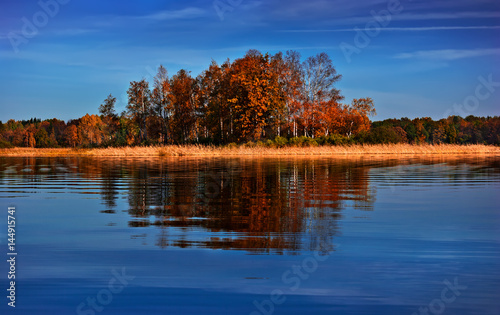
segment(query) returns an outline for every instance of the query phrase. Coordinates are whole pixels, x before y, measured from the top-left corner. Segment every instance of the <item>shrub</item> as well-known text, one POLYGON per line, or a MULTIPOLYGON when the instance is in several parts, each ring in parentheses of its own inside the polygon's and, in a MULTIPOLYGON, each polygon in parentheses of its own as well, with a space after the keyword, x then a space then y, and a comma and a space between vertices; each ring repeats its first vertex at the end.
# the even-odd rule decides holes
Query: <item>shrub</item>
POLYGON ((331 134, 328 138, 328 142, 333 145, 346 145, 352 143, 352 140, 346 136, 338 134, 331 134))
POLYGON ((290 145, 295 146, 299 146, 299 138, 295 137, 291 138, 290 138, 288 142, 289 144, 290 145))
POLYGON ((361 131, 353 136, 352 141, 356 144, 364 144, 368 142, 369 140, 369 132, 367 131, 361 131))
POLYGON ((256 147, 265 147, 265 145, 262 141, 258 140, 255 144, 256 147))
POLYGON ((297 146, 302 146, 300 147, 307 145, 308 140, 309 138, 305 136, 301 136, 297 138, 297 146))
POLYGON ((11 148, 14 146, 11 143, 2 139, 0 139, 0 148, 11 148))
POLYGON ((307 138, 307 136, 303 143, 303 146, 318 146, 318 141, 317 143, 316 139, 312 138, 307 138))
POLYGON ((275 145, 279 147, 282 147, 288 144, 288 140, 285 137, 277 136, 274 140, 275 145))
POLYGON ((328 141, 328 137, 326 136, 321 136, 317 138, 316 137, 316 142, 320 145, 325 145, 329 143, 328 141))

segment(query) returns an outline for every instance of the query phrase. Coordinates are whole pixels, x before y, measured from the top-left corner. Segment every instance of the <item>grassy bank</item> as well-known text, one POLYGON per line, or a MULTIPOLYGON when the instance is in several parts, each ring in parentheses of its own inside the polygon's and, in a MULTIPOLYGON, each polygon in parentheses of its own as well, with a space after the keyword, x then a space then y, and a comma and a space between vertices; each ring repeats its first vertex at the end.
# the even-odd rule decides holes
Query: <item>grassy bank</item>
POLYGON ((316 155, 329 156, 361 156, 366 155, 371 156, 418 155, 500 155, 500 147, 483 145, 453 145, 449 144, 433 145, 388 144, 390 145, 361 145, 339 146, 289 147, 262 147, 232 146, 220 147, 196 145, 133 147, 107 148, 85 149, 55 148, 46 149, 36 148, 20 148, 0 149, 0 156, 59 156, 118 157, 142 157, 195 156, 255 156, 255 157, 276 155, 281 156, 311 156, 316 155))

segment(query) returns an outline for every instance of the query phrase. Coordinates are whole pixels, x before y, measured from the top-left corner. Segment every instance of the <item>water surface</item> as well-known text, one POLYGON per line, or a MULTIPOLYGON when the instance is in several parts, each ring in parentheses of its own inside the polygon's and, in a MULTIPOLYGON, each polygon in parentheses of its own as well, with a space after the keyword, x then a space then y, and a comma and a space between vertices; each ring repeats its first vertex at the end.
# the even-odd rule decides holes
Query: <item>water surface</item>
MULTIPOLYGON (((419 307, 440 314, 499 314, 500 256, 500 159, 495 157, 475 158, 342 159, 320 158, 170 158, 161 159, 7 158, 0 158, 0 233, 3 255, 7 258, 7 206, 15 206, 17 218, 17 307, 12 311, 5 298, 0 307, 1 313, 36 314, 326 314, 419 314, 419 307)), ((8 264, 0 266, 1 284, 7 289, 8 264)))

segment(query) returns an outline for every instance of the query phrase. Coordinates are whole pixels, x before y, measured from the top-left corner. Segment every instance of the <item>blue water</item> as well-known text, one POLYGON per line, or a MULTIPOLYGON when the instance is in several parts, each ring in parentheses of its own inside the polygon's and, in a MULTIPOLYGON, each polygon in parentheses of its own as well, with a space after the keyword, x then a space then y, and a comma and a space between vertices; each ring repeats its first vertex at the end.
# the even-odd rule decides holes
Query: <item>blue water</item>
POLYGON ((305 159, 103 159, 67 158, 0 158, 0 247, 4 262, 0 264, 0 281, 4 294, 0 307, 0 314, 418 314, 480 314, 500 314, 500 157, 462 159, 336 160, 329 158, 305 159), (10 205, 16 208, 16 308, 8 307, 7 209, 10 205))

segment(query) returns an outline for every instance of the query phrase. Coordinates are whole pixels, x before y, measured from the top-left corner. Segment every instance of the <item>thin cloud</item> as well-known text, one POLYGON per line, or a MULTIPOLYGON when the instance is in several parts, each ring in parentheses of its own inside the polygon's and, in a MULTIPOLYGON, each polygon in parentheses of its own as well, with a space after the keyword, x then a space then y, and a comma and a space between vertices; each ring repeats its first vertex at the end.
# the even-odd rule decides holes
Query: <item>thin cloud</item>
MULTIPOLYGON (((496 11, 471 11, 453 12, 443 13, 421 12, 416 13, 408 11, 405 8, 402 13, 391 15, 391 21, 419 21, 434 20, 438 21, 453 20, 462 20, 485 19, 496 19, 500 18, 500 12, 496 11)), ((362 25, 374 20, 374 17, 369 10, 365 15, 360 16, 359 12, 354 16, 337 17, 329 22, 330 25, 362 25)), ((379 11, 375 10, 373 11, 377 12, 379 11)))
MULTIPOLYGON (((381 27, 381 30, 388 31, 409 31, 413 32, 424 31, 435 31, 458 30, 472 30, 495 29, 500 29, 500 26, 432 26, 430 27, 381 27)), ((282 30, 278 32, 301 33, 311 33, 334 32, 354 32, 358 31, 354 28, 345 28, 341 29, 333 29, 311 30, 282 30)))
POLYGON ((500 29, 500 26, 435 26, 433 27, 392 27, 384 28, 384 30, 395 31, 431 31, 452 30, 474 30, 495 29, 500 29))
POLYGON ((76 29, 72 29, 58 30, 53 32, 53 34, 60 36, 75 36, 80 35, 97 32, 98 31, 94 29, 90 29, 74 28, 76 29))
POLYGON ((417 51, 409 53, 403 53, 395 55, 394 58, 399 59, 418 59, 431 60, 448 61, 461 59, 468 58, 479 57, 489 55, 496 55, 500 54, 500 48, 495 48, 491 49, 483 49, 463 50, 453 49, 439 50, 435 50, 417 51))
POLYGON ((294 19, 306 16, 313 17, 318 15, 329 15, 341 12, 345 14, 356 12, 366 9, 369 14, 369 8, 388 2, 385 0, 354 1, 350 0, 339 0, 335 1, 333 6, 331 0, 311 0, 307 1, 299 0, 290 0, 285 3, 278 1, 268 1, 269 5, 269 12, 275 17, 289 19, 294 19))
POLYGON ((142 15, 100 15, 87 17, 87 25, 92 25, 97 28, 106 27, 117 27, 128 26, 132 23, 141 22, 145 22, 143 21, 154 23, 170 21, 190 20, 203 17, 208 13, 205 10, 194 7, 188 7, 180 10, 166 10, 150 14, 142 15))
POLYGON ((472 18, 476 19, 476 18, 480 19, 489 18, 496 18, 500 17, 500 12, 454 12, 450 13, 418 13, 420 14, 412 13, 403 13, 394 16, 394 20, 433 20, 456 19, 467 19, 472 18))
POLYGON ((184 9, 178 10, 170 10, 162 11, 157 13, 136 17, 138 19, 142 19, 156 21, 176 20, 185 19, 189 19, 201 17, 205 15, 205 11, 199 8, 189 7, 184 9))

